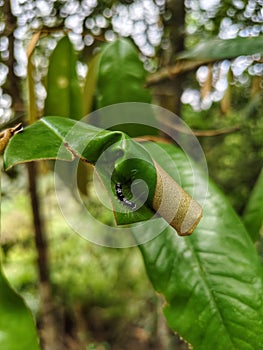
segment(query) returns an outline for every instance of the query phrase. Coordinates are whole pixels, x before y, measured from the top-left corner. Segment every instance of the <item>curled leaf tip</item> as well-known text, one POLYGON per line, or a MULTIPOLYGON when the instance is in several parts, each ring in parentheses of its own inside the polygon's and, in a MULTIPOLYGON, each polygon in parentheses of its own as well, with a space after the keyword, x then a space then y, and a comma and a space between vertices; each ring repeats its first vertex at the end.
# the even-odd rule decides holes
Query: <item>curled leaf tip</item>
POLYGON ((18 133, 23 131, 23 128, 22 123, 20 123, 15 126, 11 128, 9 128, 0 133, 0 154, 4 153, 4 151, 8 143, 12 136, 18 133))
POLYGON ((190 195, 181 188, 174 179, 170 176, 156 163, 155 164, 157 175, 156 187, 153 202, 153 209, 161 215, 177 232, 181 236, 186 236, 192 233, 198 224, 202 216, 202 208, 190 195))

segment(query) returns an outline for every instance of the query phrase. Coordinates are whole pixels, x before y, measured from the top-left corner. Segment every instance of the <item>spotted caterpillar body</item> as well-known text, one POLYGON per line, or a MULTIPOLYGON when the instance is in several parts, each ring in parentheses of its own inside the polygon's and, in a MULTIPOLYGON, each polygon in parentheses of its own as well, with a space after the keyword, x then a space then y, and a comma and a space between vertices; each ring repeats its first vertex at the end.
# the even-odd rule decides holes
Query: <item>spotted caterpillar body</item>
POLYGON ((120 201, 127 207, 134 211, 135 209, 136 211, 136 204, 134 202, 130 201, 126 198, 125 197, 122 190, 122 186, 121 183, 116 183, 115 188, 116 195, 119 200, 120 201))

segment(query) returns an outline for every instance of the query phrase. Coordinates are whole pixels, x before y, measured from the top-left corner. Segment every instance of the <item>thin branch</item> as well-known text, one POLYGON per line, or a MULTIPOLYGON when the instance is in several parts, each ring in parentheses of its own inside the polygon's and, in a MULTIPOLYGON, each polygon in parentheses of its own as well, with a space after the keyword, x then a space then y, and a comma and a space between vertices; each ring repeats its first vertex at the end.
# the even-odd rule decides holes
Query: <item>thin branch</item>
POLYGON ((27 44, 26 54, 28 59, 30 58, 39 40, 41 33, 41 31, 38 31, 34 33, 28 45, 27 44))
POLYGON ((193 134, 196 136, 201 137, 207 137, 223 135, 233 133, 241 130, 241 128, 238 124, 237 126, 212 130, 193 130, 193 134))
POLYGON ((209 62, 207 61, 201 60, 203 61, 179 61, 174 65, 162 68, 158 71, 157 72, 150 75, 147 79, 146 85, 147 87, 160 84, 167 80, 171 80, 175 79, 178 75, 195 69, 199 67, 203 64, 205 64, 209 62))
POLYGON ((187 127, 182 123, 179 123, 179 120, 177 124, 176 125, 173 121, 162 118, 164 119, 160 119, 161 124, 166 127, 177 132, 190 135, 192 134, 198 137, 202 137, 204 136, 206 137, 217 136, 232 133, 240 130, 242 128, 238 125, 237 125, 230 127, 218 129, 210 130, 194 130, 187 127))
MULTIPOLYGON (((170 128, 181 133, 190 135, 192 134, 198 137, 210 137, 224 135, 232 133, 239 131, 242 128, 238 125, 231 127, 218 129, 210 130, 193 130, 186 128, 182 125, 170 125, 169 123, 169 128, 170 128)), ((172 143, 170 139, 162 137, 150 135, 144 135, 146 136, 136 137, 135 140, 139 142, 144 142, 149 141, 153 142, 172 143)))
POLYGON ((31 201, 31 205, 33 217, 35 234, 34 236, 35 240, 36 248, 38 253, 37 258, 39 275, 39 279, 41 283, 49 283, 48 258, 47 246, 46 237, 44 231, 44 223, 41 216, 40 211, 40 207, 39 198, 37 192, 36 176, 37 174, 37 165, 32 162, 28 164, 28 168, 29 192, 31 201))
POLYGON ((166 138, 158 136, 148 135, 144 135, 146 136, 135 137, 134 140, 138 142, 149 142, 147 141, 155 142, 159 142, 168 144, 172 144, 173 143, 171 139, 166 138))
MULTIPOLYGON (((148 87, 160 84, 167 80, 172 80, 176 78, 176 76, 180 75, 181 74, 195 69, 203 65, 220 61, 222 61, 222 59, 215 59, 189 60, 181 59, 183 60, 178 60, 175 64, 171 66, 167 66, 162 68, 156 72, 148 76, 146 84, 147 88, 148 87)), ((263 59, 256 61, 262 63, 263 59)))

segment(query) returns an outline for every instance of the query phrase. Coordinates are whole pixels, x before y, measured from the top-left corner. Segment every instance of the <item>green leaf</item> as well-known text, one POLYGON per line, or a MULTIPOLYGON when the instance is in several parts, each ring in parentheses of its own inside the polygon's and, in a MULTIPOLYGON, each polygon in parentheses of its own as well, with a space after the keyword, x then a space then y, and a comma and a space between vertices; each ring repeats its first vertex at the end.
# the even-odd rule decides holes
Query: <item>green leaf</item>
MULTIPOLYGON (((47 159, 55 159, 59 156, 61 160, 65 160, 69 161, 73 159, 73 155, 69 151, 63 147, 61 149, 61 140, 60 136, 56 132, 56 131, 49 128, 42 121, 38 121, 29 127, 25 128, 20 137, 14 136, 9 142, 7 146, 6 150, 4 154, 4 164, 5 170, 17 164, 36 160, 47 159)), ((69 119, 58 118, 65 122, 69 119)))
POLYGON ((45 102, 44 113, 46 115, 55 115, 73 118, 74 119, 79 119, 83 117, 82 102, 82 95, 76 70, 77 58, 72 44, 67 36, 65 36, 59 41, 50 58, 47 80, 47 97, 45 102))
POLYGON ((28 115, 29 123, 31 124, 37 120, 38 114, 36 100, 35 81, 34 82, 35 69, 34 65, 32 62, 32 57, 31 55, 28 59, 27 73, 27 77, 28 97, 28 115))
POLYGON ((179 54, 176 58, 181 60, 183 59, 199 61, 213 61, 218 60, 229 59, 237 57, 242 55, 246 55, 263 54, 263 35, 258 37, 239 37, 232 39, 223 40, 218 38, 206 41, 201 43, 197 45, 193 48, 185 51, 179 54))
POLYGON ((35 326, 32 315, 24 303, 21 297, 17 294, 14 291, 9 285, 2 271, 0 269, 0 348, 8 350, 20 350, 24 349, 33 350, 40 350, 35 326))
MULTIPOLYGON (((148 103, 151 102, 151 95, 148 89, 145 88, 146 76, 146 72, 139 58, 139 54, 132 43, 127 39, 119 39, 111 43, 107 43, 98 55, 90 68, 91 70, 87 77, 90 83, 91 94, 94 88, 94 84, 96 81, 96 95, 95 104, 96 108, 100 108, 111 105, 111 109, 99 109, 95 114, 91 116, 90 122, 97 126, 114 130, 120 130, 133 137, 144 135, 154 135, 158 134, 155 128, 149 126, 155 121, 154 113, 148 103), (141 108, 144 108, 144 114, 141 110, 140 116, 142 119, 139 128, 136 119, 138 111, 136 108, 137 104, 120 105, 125 102, 136 102, 141 104, 141 108), (107 125, 110 120, 110 126, 107 125), (142 103, 146 103, 143 107, 142 103)), ((90 92, 89 91, 87 99, 89 101, 90 92)), ((87 84, 85 89, 88 90, 87 84)))
POLYGON ((56 159, 68 161, 72 161, 76 157, 84 161, 94 164, 109 194, 113 200, 113 206, 116 212, 116 221, 120 224, 125 224, 145 220, 153 215, 152 210, 144 205, 135 212, 122 213, 119 209, 121 205, 116 198, 114 184, 120 182, 128 188, 131 183, 136 179, 140 179, 144 181, 148 184, 150 190, 148 196, 149 203, 152 203, 153 199, 156 181, 156 170, 148 153, 142 146, 121 132, 104 130, 82 122, 77 122, 71 119, 58 117, 45 117, 25 129, 24 132, 14 135, 9 142, 4 155, 4 166, 6 170, 16 164, 43 159, 56 159))
POLYGON ((247 205, 244 212, 243 220, 246 227, 253 241, 255 241, 259 238, 261 227, 262 229, 263 221, 263 170, 262 170, 255 185, 247 204, 247 205))
POLYGON ((138 53, 129 40, 125 39, 119 39, 106 45, 105 46, 101 53, 98 79, 97 94, 97 105, 99 108, 107 106, 112 104, 126 102, 143 102, 148 103, 152 100, 149 91, 144 87, 146 76, 146 71, 144 70, 143 63, 139 60, 138 53))
MULTIPOLYGON (((97 128, 82 122, 77 122, 67 118, 55 117, 45 117, 28 128, 22 133, 16 134, 9 142, 4 155, 5 170, 16 164, 40 159, 77 160, 76 165, 79 159, 91 163, 96 166, 96 171, 100 177, 111 199, 115 213, 116 223, 125 224, 143 221, 153 217, 156 213, 161 216, 182 235, 190 234, 198 223, 202 215, 202 209, 186 192, 153 161, 152 157, 141 144, 132 139, 127 135, 119 131, 111 131, 97 128), (168 198, 172 196, 176 199, 171 206, 168 198), (134 202, 129 201, 134 196, 134 202)), ((70 183, 68 179, 73 176, 65 176, 65 167, 63 167, 63 181, 68 180, 68 188, 74 188, 74 178, 70 183)), ((74 168, 70 167, 70 174, 75 175, 74 168)), ((57 174, 61 176, 61 172, 57 174)))
MULTIPOLYGON (((156 238, 147 243, 140 246, 148 274, 156 291, 164 295, 166 302, 164 310, 165 316, 170 327, 191 344, 195 350, 215 350, 235 349, 242 350, 263 349, 263 287, 262 268, 254 246, 243 225, 225 197, 214 184, 210 181, 208 194, 204 208, 204 214, 203 218, 192 236, 182 238, 175 235, 172 229, 168 228, 156 238)), ((176 164, 176 168, 182 181, 182 186, 190 191, 193 187, 186 157, 180 150, 171 145, 160 145, 170 156, 172 160, 164 169, 172 175, 172 163, 176 164)), ((201 188, 205 188, 206 179, 196 166, 194 170, 195 183, 201 188)), ((162 161, 156 152, 155 157, 157 161, 162 161)), ((146 146, 150 150, 152 145, 146 146)))
POLYGON ((88 70, 87 75, 85 81, 83 96, 83 105, 84 115, 88 115, 92 110, 92 106, 94 102, 94 98, 96 91, 99 66, 100 58, 100 54, 98 54, 92 58, 88 65, 88 70))

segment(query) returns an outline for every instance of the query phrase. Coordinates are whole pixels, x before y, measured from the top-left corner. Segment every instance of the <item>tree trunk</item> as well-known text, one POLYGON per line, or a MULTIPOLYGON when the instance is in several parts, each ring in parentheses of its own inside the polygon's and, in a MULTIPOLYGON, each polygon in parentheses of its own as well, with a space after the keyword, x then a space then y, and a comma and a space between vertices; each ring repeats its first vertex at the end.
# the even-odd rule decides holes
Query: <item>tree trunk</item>
MULTIPOLYGON (((184 33, 185 23, 185 9, 183 0, 168 0, 167 3, 167 11, 171 13, 171 17, 165 26, 165 36, 169 39, 170 45, 169 49, 164 51, 162 54, 161 60, 165 66, 168 65, 168 66, 173 64, 175 60, 175 55, 184 50, 185 46, 184 45, 185 37, 184 33)), ((159 102, 161 106, 171 111, 180 116, 181 112, 181 97, 183 89, 182 84, 183 84, 184 76, 179 74, 175 79, 171 80, 168 79, 157 86, 157 93, 159 102)))
POLYGON ((39 277, 39 287, 41 311, 40 328, 40 335, 41 345, 43 350, 59 350, 63 349, 59 335, 58 323, 56 320, 56 315, 52 295, 50 280, 49 276, 48 247, 46 240, 46 236, 45 232, 44 223, 42 219, 36 180, 37 178, 37 163, 28 163, 28 168, 29 191, 31 202, 35 235, 34 235, 37 254, 37 262, 39 277))
POLYGON ((6 26, 3 35, 7 37, 9 42, 8 51, 8 59, 4 63, 8 68, 9 72, 8 73, 8 77, 4 87, 5 92, 11 96, 12 98, 13 109, 17 112, 24 111, 24 106, 23 101, 21 96, 20 83, 19 78, 15 75, 14 68, 15 59, 14 54, 14 42, 15 40, 14 35, 14 31, 16 27, 16 17, 12 14, 11 5, 11 1, 9 0, 4 1, 3 10, 6 26))

